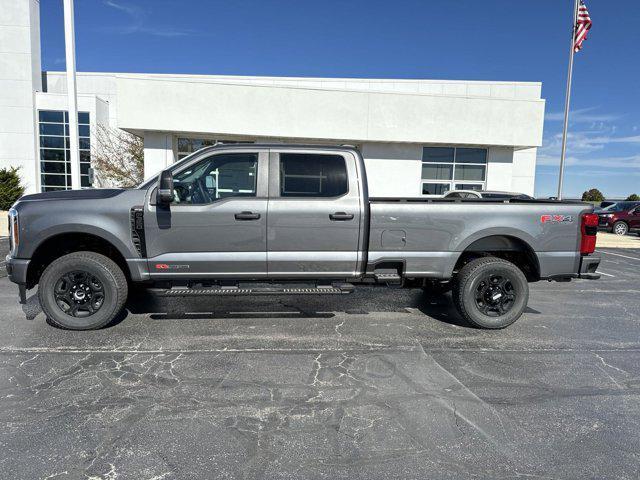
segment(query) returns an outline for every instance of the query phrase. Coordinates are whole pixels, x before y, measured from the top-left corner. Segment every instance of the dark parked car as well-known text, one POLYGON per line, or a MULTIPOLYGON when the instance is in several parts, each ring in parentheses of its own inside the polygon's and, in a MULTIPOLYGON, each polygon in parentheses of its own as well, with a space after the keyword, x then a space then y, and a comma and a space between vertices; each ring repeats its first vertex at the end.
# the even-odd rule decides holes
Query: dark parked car
POLYGON ((533 197, 525 194, 512 192, 496 191, 474 190, 453 190, 444 194, 444 198, 450 199, 455 198, 463 198, 474 199, 487 198, 499 200, 518 199, 533 199, 533 197))
POLYGON ((631 230, 640 229, 640 202, 635 202, 625 201, 623 202, 618 202, 598 212, 599 220, 599 228, 620 235, 625 235, 631 230))

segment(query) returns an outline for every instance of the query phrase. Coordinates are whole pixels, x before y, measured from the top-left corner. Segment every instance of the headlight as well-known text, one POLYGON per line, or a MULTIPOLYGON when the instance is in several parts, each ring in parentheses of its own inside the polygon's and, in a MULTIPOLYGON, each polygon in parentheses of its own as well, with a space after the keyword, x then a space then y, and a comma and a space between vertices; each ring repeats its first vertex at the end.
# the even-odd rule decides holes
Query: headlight
POLYGON ((8 218, 9 222, 10 244, 10 252, 13 253, 19 244, 19 227, 18 212, 14 208, 10 208, 8 218))

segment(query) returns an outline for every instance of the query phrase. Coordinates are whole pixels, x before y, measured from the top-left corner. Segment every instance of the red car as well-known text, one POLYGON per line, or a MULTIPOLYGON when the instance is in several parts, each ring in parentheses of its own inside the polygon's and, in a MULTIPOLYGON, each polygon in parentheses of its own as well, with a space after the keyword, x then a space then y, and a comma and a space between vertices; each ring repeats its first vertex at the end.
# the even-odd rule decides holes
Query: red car
POLYGON ((599 228, 620 235, 626 235, 631 229, 640 229, 640 202, 634 202, 626 201, 613 204, 598 212, 599 218, 599 228))

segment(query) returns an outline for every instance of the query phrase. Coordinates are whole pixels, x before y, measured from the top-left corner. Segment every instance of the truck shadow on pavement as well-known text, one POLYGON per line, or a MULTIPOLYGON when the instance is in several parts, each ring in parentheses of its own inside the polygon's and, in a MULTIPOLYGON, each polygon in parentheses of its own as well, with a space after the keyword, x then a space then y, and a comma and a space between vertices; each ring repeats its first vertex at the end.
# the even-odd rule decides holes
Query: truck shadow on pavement
MULTIPOLYGON (((370 292, 336 296, 327 301, 327 297, 316 297, 289 295, 265 297, 187 298, 161 298, 143 290, 134 290, 124 309, 106 328, 110 328, 124 322, 130 314, 148 315, 153 321, 165 321, 191 319, 209 320, 216 319, 281 319, 286 318, 319 319, 333 318, 340 314, 355 315, 364 315, 382 312, 392 312, 422 315, 446 324, 473 329, 477 328, 469 324, 459 316, 453 305, 449 294, 428 294, 421 291, 407 290, 378 291, 373 300, 370 292), (402 292, 400 300, 395 292, 402 292)), ((29 296, 23 310, 27 319, 32 320, 42 312, 37 294, 29 296)), ((527 307, 524 313, 541 314, 538 310, 527 307)))
POLYGON ((309 319, 332 318, 338 315, 364 315, 382 312, 421 315, 449 324, 467 328, 475 328, 460 317, 453 306, 450 295, 430 295, 418 290, 397 290, 383 291, 377 288, 374 295, 369 291, 358 291, 349 295, 321 296, 311 296, 291 295, 252 297, 216 297, 162 298, 144 291, 137 292, 131 296, 126 306, 130 313, 148 315, 152 320, 161 321, 188 319, 222 319, 241 318, 264 319, 296 318, 309 319))

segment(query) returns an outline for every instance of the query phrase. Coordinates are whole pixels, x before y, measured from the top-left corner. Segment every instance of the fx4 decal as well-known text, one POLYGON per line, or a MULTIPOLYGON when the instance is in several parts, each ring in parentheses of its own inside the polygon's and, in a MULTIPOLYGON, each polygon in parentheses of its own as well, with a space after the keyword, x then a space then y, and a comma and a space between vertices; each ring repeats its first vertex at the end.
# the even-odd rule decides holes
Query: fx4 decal
POLYGON ((544 224, 547 223, 562 223, 573 222, 573 216, 569 215, 554 215, 546 214, 540 216, 540 222, 544 224))
POLYGON ((171 265, 163 263, 157 263, 159 264, 155 264, 155 269, 158 270, 181 270, 190 269, 190 266, 185 264, 177 264, 171 265))

